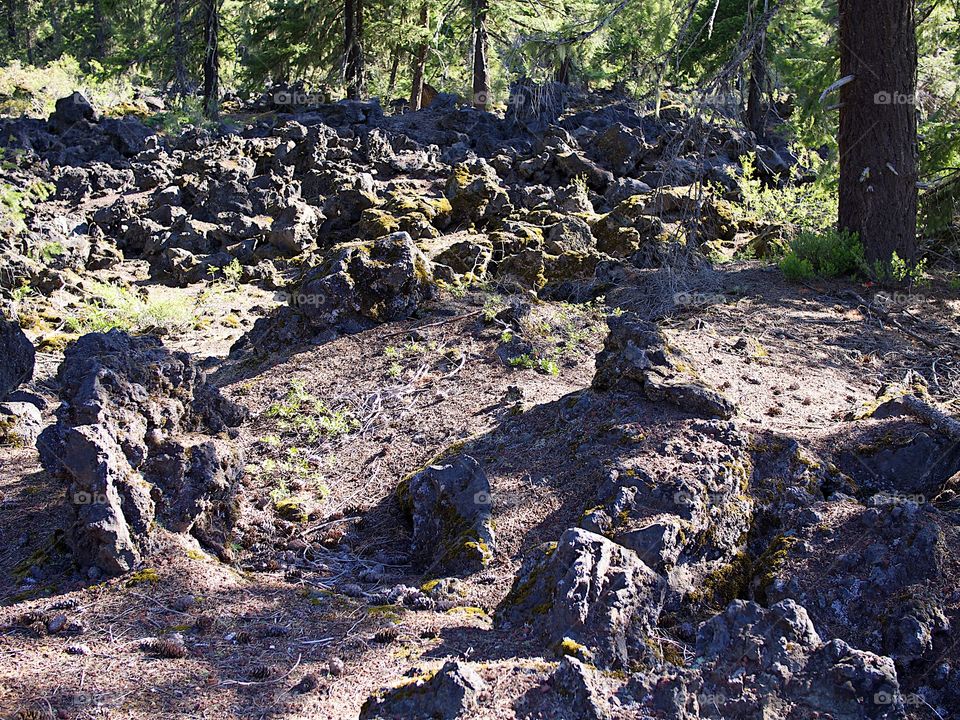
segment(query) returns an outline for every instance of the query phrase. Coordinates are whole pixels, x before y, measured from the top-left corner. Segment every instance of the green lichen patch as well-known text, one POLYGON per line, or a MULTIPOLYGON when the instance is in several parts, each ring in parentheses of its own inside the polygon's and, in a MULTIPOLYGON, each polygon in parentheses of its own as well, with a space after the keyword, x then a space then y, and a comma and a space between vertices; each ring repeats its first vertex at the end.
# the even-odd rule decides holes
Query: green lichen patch
POLYGON ((288 497, 277 500, 273 505, 278 515, 282 518, 291 522, 304 523, 308 520, 309 514, 305 507, 304 502, 301 498, 295 497, 288 497))
POLYGON ((157 585, 160 581, 160 576, 156 569, 148 567, 135 572, 126 580, 126 587, 133 587, 146 584, 157 585))
POLYGON ((377 605, 368 607, 366 611, 369 617, 390 621, 397 621, 401 620, 406 611, 403 607, 393 604, 387 604, 385 605, 377 605))
POLYGON ((705 577, 699 587, 687 595, 688 600, 697 605, 703 605, 717 609, 725 608, 733 599, 745 597, 748 590, 753 573, 753 564, 748 554, 744 552, 739 552, 727 563, 716 569, 705 577))
POLYGON ((753 593, 757 601, 763 604, 767 603, 767 590, 773 583, 787 559, 791 547, 797 542, 799 538, 783 535, 777 535, 766 550, 756 561, 753 568, 754 578, 752 583, 753 593))
POLYGON ((568 637, 563 637, 561 641, 557 644, 556 651, 559 655, 571 656, 588 663, 593 661, 594 655, 592 651, 586 646, 568 637))

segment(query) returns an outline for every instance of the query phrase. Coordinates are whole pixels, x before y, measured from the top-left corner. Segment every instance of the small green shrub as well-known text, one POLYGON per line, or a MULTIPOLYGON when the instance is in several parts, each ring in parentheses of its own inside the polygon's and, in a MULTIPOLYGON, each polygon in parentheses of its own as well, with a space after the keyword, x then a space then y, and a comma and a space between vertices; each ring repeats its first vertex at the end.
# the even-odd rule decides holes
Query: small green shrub
POLYGON ((243 267, 237 258, 233 258, 230 263, 219 267, 213 266, 209 267, 207 273, 212 282, 222 281, 233 288, 238 288, 243 274, 243 267))
POLYGON ((204 128, 216 127, 216 122, 210 120, 205 116, 201 98, 186 97, 179 100, 176 105, 167 110, 155 114, 145 119, 145 123, 161 133, 175 135, 179 134, 189 127, 204 128))
POLYGON ((58 242, 48 242, 40 248, 40 257, 45 263, 49 264, 66 253, 66 249, 62 243, 58 242))
POLYGON ((894 251, 889 267, 878 265, 874 267, 874 275, 881 280, 890 280, 897 283, 907 283, 911 285, 919 285, 924 284, 927 265, 926 257, 911 265, 894 251))
POLYGON ((64 56, 41 67, 23 64, 16 59, 0 68, 0 114, 11 116, 26 115, 34 117, 46 117, 54 110, 56 100, 67 96, 78 89, 99 109, 108 110, 115 106, 132 103, 135 93, 134 84, 135 74, 132 70, 115 77, 108 77, 94 60, 88 63, 91 72, 84 72, 77 60, 68 55, 64 56))
POLYGON ((811 279, 815 277, 828 278, 853 275, 864 268, 864 251, 857 235, 844 231, 828 230, 820 233, 809 231, 803 231, 789 243, 784 256, 779 263, 781 269, 789 280, 796 281, 811 279))
POLYGON ((128 332, 143 333, 184 329, 195 324, 200 308, 190 300, 181 298, 159 299, 143 299, 128 289, 103 283, 91 283, 91 296, 82 301, 75 314, 65 320, 65 327, 70 332, 80 334, 95 332, 105 332, 115 327, 128 332))
POLYGON ((558 375, 560 371, 559 365, 553 358, 547 357, 536 357, 530 354, 525 354, 508 359, 509 366, 516 369, 533 369, 543 374, 558 375))
POLYGON ((829 173, 824 172, 813 182, 798 184, 788 184, 781 188, 770 187, 761 180, 753 162, 749 157, 743 157, 743 172, 736 180, 742 200, 732 206, 736 219, 743 221, 786 226, 790 228, 826 231, 835 220, 837 213, 837 195, 829 173))
MULTIPOLYGON (((42 181, 38 181, 21 188, 15 187, 6 183, 0 184, 0 229, 16 236, 26 229, 25 219, 27 211, 33 207, 36 203, 46 201, 55 191, 55 185, 42 181)), ((16 152, 7 150, 3 155, 14 154, 16 152)))
POLYGON ((276 419, 281 430, 304 436, 314 442, 321 437, 336 438, 350 433, 360 428, 360 423, 349 407, 331 408, 307 391, 303 382, 295 381, 290 384, 290 389, 282 400, 271 405, 266 412, 267 417, 276 419))
POLYGON ((507 361, 510 367, 517 369, 532 369, 534 366, 534 358, 529 354, 526 353, 518 356, 509 358, 507 361))
POLYGON ((816 273, 811 262, 807 259, 800 258, 793 254, 789 254, 780 261, 780 267, 787 279, 796 282, 807 280, 814 278, 816 273))

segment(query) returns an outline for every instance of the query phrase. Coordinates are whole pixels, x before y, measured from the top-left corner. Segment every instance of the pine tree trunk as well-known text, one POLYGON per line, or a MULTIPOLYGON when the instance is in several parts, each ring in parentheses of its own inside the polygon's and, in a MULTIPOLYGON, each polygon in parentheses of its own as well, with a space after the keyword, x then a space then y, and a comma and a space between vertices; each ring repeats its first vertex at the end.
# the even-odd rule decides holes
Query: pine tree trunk
POLYGON ((388 99, 392 99, 395 90, 400 61, 400 49, 398 46, 394 46, 391 53, 391 63, 387 90, 386 95, 388 99))
MULTIPOLYGON (((425 40, 418 45, 415 55, 413 70, 411 95, 409 104, 411 111, 416 111, 420 109, 422 101, 424 81, 425 64, 428 47, 425 40)), ((420 15, 420 25, 426 31, 429 27, 428 13, 429 9, 427 2, 423 2, 421 6, 420 15)))
POLYGON ((358 99, 363 97, 365 93, 364 60, 364 4, 363 0, 355 0, 355 39, 353 53, 353 72, 352 76, 355 87, 355 94, 358 99))
POLYGON ((94 55, 97 59, 104 59, 107 53, 106 44, 106 34, 105 19, 103 13, 101 0, 93 0, 92 5, 94 28, 94 40, 95 42, 94 55))
POLYGON ((759 139, 764 137, 765 133, 766 108, 764 106, 764 98, 767 74, 765 39, 765 30, 754 48, 751 55, 751 68, 748 91, 748 97, 746 115, 746 124, 759 139))
POLYGON ((487 55, 487 34, 486 21, 488 9, 488 0, 473 0, 473 74, 472 78, 473 104, 477 109, 486 110, 489 104, 489 75, 487 55))
POLYGON ((11 44, 16 46, 18 33, 17 28, 17 15, 16 0, 6 0, 7 32, 8 38, 11 44))
POLYGON ((563 58, 557 68, 554 74, 555 81, 561 84, 568 85, 570 81, 572 62, 568 54, 569 49, 565 48, 565 53, 563 58))
POLYGON ((917 124, 914 100, 917 74, 917 43, 913 0, 840 0, 841 76, 855 78, 841 88, 839 147, 840 151, 839 224, 842 229, 858 233, 872 268, 887 266, 893 253, 909 262, 916 257, 917 191, 917 124))
POLYGON ((745 121, 749 129, 753 131, 757 138, 765 137, 766 115, 766 108, 764 104, 764 97, 767 91, 768 70, 766 41, 767 29, 770 19, 769 12, 769 0, 763 0, 763 15, 760 20, 760 24, 755 31, 758 37, 751 53, 750 75, 748 87, 748 95, 745 121))
POLYGON ((655 117, 659 118, 661 114, 664 88, 664 83, 666 68, 666 62, 662 62, 657 65, 655 84, 655 89, 656 95, 654 113, 655 117))
POLYGON ((50 5, 49 18, 53 32, 53 54, 59 57, 62 53, 63 49, 63 32, 62 19, 64 15, 64 10, 61 4, 61 0, 54 0, 50 5))
POLYGON ((185 60, 187 51, 183 29, 182 5, 180 0, 170 0, 170 8, 172 16, 173 32, 174 78, 173 94, 178 97, 182 97, 186 90, 187 78, 185 60))
POLYGON ((205 115, 210 118, 216 118, 218 114, 219 88, 219 50, 218 46, 219 36, 219 0, 205 0, 204 30, 205 48, 203 66, 203 98, 205 115))
POLYGON ((347 98, 354 100, 359 99, 363 90, 363 67, 362 44, 363 20, 363 7, 362 0, 344 0, 344 70, 347 98))
POLYGON ((350 93, 355 90, 352 85, 351 65, 352 49, 355 44, 355 22, 356 16, 354 4, 354 0, 344 0, 344 6, 343 13, 344 21, 343 65, 344 79, 348 99, 355 99, 355 96, 350 93))

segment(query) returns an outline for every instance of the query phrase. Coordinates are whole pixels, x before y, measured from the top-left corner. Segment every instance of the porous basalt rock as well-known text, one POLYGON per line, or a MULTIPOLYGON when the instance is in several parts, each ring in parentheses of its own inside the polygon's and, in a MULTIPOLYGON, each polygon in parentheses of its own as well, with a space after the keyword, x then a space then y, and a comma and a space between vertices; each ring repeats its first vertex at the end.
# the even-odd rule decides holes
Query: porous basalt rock
POLYGON ((602 350, 597 356, 593 387, 600 390, 617 389, 639 389, 651 402, 668 401, 683 410, 696 415, 729 419, 737 412, 734 404, 720 393, 705 386, 693 373, 688 363, 669 347, 658 327, 653 323, 641 319, 631 313, 608 316, 609 331, 602 350))
POLYGON ((493 557, 495 542, 491 520, 492 500, 489 482, 478 462, 468 455, 438 460, 403 482, 397 492, 401 505, 409 515, 413 524, 412 553, 415 561, 432 571, 441 571, 449 573, 469 573, 483 568, 493 557))
POLYGON ((665 580, 642 562, 636 553, 601 536, 579 528, 571 528, 563 533, 556 544, 548 544, 535 549, 525 558, 508 595, 497 609, 496 621, 500 626, 529 624, 545 646, 559 653, 574 655, 605 668, 625 668, 629 663, 650 656, 647 640, 656 624, 664 598, 665 580))
POLYGON ((57 412, 57 422, 40 435, 37 444, 43 466, 67 485, 67 504, 72 520, 67 537, 77 563, 113 574, 125 572, 152 551, 158 525, 175 532, 191 532, 215 550, 220 549, 232 519, 233 495, 243 467, 243 457, 227 438, 216 436, 243 422, 244 412, 209 386, 202 371, 188 354, 169 351, 156 337, 132 337, 119 330, 83 336, 68 348, 58 374, 62 403, 57 412))
POLYGON ((35 349, 17 322, 0 315, 0 355, 4 359, 0 366, 0 400, 4 399, 19 386, 32 378, 35 360, 35 349))
POLYGON ((474 669, 464 662, 450 660, 437 673, 416 680, 371 697, 364 704, 360 713, 360 720, 391 720, 402 717, 412 720, 457 720, 473 717, 478 707, 481 693, 487 689, 487 685, 474 669))
POLYGON ((410 317, 423 302, 433 297, 435 289, 431 264, 407 232, 397 232, 372 242, 350 243, 335 249, 331 259, 308 272, 293 297, 293 304, 315 327, 357 330, 376 322, 394 321, 410 317))

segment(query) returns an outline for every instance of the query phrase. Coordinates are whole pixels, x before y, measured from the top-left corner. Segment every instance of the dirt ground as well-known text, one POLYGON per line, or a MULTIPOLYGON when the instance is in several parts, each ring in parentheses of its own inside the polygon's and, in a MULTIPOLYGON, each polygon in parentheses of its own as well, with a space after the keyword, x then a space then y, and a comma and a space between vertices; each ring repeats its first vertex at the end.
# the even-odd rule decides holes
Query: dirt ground
MULTIPOLYGON (((239 525, 232 565, 211 557, 191 538, 168 536, 160 554, 134 575, 94 583, 74 571, 63 543, 63 490, 42 471, 34 449, 0 448, 0 715, 75 718, 354 718, 370 693, 455 657, 478 661, 498 700, 482 717, 513 717, 517 707, 532 706, 556 659, 543 658, 522 631, 492 628, 492 611, 508 591, 523 552, 578 523, 599 477, 626 447, 657 447, 683 418, 679 411, 638 404, 627 395, 609 394, 580 413, 605 331, 603 306, 536 303, 530 323, 536 342, 558 347, 558 373, 508 367, 497 356, 504 329, 489 319, 510 300, 487 289, 440 297, 421 316, 317 345, 287 348, 254 361, 226 357, 230 345, 273 300, 269 291, 219 289, 211 322, 165 339, 168 345, 206 355, 213 381, 253 414, 239 436, 249 462, 244 483, 249 509, 239 525), (463 579, 457 605, 442 613, 368 604, 368 596, 399 583, 418 586, 431 578, 413 572, 406 558, 409 529, 392 495, 399 481, 451 446, 464 448, 480 461, 491 482, 499 550, 487 571, 463 579), (320 437, 283 411, 298 400, 324 406, 323 418, 351 418, 342 435, 320 437), (165 659, 143 640, 182 634, 188 656, 165 659), (285 521, 272 511, 278 500, 295 499, 307 521, 285 521), (67 627, 51 634, 36 624, 61 613, 67 627), (356 593, 346 593, 342 579, 357 577, 356 593), (225 313, 240 319, 236 328, 221 323, 225 313)), ((662 322, 670 344, 685 354, 704 381, 724 391, 739 407, 738 422, 749 432, 786 434, 829 459, 850 434, 852 418, 910 370, 926 378, 931 395, 948 411, 957 411, 960 370, 960 292, 936 281, 910 295, 877 297, 877 289, 849 284, 789 285, 777 269, 746 262, 719 267, 708 288, 690 290, 683 306, 662 322)), ((30 390, 45 396, 49 420, 57 405, 52 383, 59 357, 55 351, 40 355, 38 379, 30 390)), ((938 584, 956 584, 955 576, 935 579, 938 584)))

